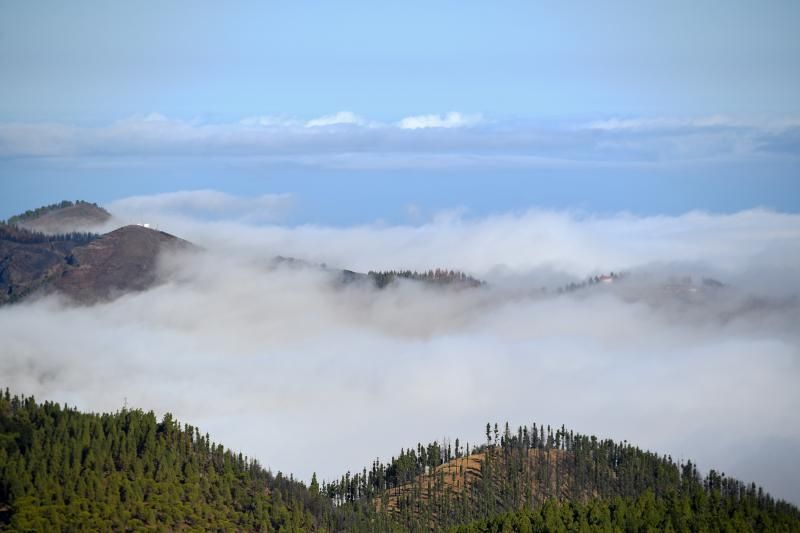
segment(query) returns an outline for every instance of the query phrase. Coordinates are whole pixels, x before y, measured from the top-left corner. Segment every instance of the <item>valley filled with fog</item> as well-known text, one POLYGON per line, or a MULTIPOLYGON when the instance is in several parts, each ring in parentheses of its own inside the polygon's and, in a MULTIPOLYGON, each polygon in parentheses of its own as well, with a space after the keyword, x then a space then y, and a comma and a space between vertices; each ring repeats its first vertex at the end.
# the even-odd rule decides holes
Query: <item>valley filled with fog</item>
POLYGON ((455 209, 413 224, 345 226, 281 225, 280 210, 291 209, 291 198, 279 195, 248 199, 207 190, 123 199, 107 206, 115 216, 105 230, 127 223, 146 223, 197 244, 201 249, 161 256, 159 286, 107 302, 78 306, 55 294, 0 308, 0 337, 4 339, 0 375, 18 391, 96 411, 133 407, 171 413, 270 467, 309 480, 313 471, 327 480, 398 453, 399 447, 445 438, 481 443, 486 422, 545 423, 630 442, 761 484, 776 496, 800 503, 800 465, 794 456, 800 444, 800 270, 800 216, 756 209, 732 214, 689 213, 675 217, 535 210, 476 217, 455 209), (438 269, 458 269, 486 281, 484 287, 453 289, 400 280, 381 290, 366 282, 342 283, 341 270, 438 269), (562 293, 557 289, 612 271, 625 274, 621 278, 562 293), (275 263, 278 255, 300 259, 305 263, 275 263))

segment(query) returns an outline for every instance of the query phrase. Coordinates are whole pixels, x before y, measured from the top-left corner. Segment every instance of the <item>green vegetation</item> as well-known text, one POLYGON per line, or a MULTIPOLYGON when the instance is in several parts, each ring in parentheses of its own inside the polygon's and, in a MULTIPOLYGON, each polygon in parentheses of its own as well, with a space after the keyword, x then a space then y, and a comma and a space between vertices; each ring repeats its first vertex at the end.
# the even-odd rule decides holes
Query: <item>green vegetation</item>
POLYGON ((800 529, 797 516, 760 505, 756 499, 738 500, 722 497, 718 491, 698 491, 693 497, 685 494, 671 493, 663 498, 656 498, 652 491, 648 490, 637 498, 616 498, 609 500, 594 499, 586 503, 576 502, 560 503, 556 500, 549 500, 543 505, 536 508, 507 513, 468 524, 449 528, 448 533, 499 533, 508 532, 531 533, 606 532, 708 532, 714 531, 736 533, 759 532, 791 532, 800 529))
POLYGON ((406 279, 444 285, 451 285, 467 287, 477 287, 483 285, 483 282, 460 271, 457 271, 437 268, 426 272, 420 272, 408 270, 402 271, 369 271, 368 276, 375 284, 379 288, 383 288, 390 284, 397 279, 406 279))
POLYGON ((562 529, 533 528, 538 531, 579 531, 583 529, 569 529, 575 520, 583 520, 581 513, 597 508, 611 513, 605 525, 622 527, 625 531, 647 530, 620 525, 634 523, 642 513, 649 513, 647 525, 655 520, 664 526, 670 521, 675 531, 774 531, 800 531, 800 512, 791 504, 775 500, 754 484, 746 484, 712 470, 702 479, 691 462, 679 465, 669 457, 642 450, 627 443, 618 443, 547 426, 520 427, 513 434, 507 423, 504 429, 486 424, 486 443, 470 450, 456 439, 455 445, 434 443, 403 451, 387 464, 375 462, 369 470, 323 487, 336 502, 367 502, 390 515, 407 530, 422 531, 433 528, 447 528, 479 520, 476 531, 495 531, 493 517, 522 509, 534 510, 529 516, 545 513, 578 513, 562 529), (571 503, 574 507, 558 507, 557 502, 571 503))
POLYGON ((315 474, 309 486, 263 469, 256 461, 227 450, 190 425, 180 425, 167 413, 159 423, 152 412, 124 409, 112 414, 85 414, 58 404, 11 396, 8 390, 0 398, 0 530, 29 531, 117 530, 163 529, 266 531, 408 531, 448 530, 454 533, 508 531, 800 531, 800 511, 793 505, 775 500, 753 484, 745 484, 713 471, 702 479, 692 463, 677 464, 670 459, 629 445, 542 426, 521 427, 515 432, 486 424, 486 442, 470 450, 469 444, 436 442, 405 450, 385 464, 379 461, 353 475, 349 472, 336 481, 319 483, 315 474))
POLYGON ((168 414, 158 423, 153 413, 124 409, 114 414, 88 415, 54 403, 37 404, 33 398, 11 397, 7 391, 0 403, 0 527, 15 531, 134 530, 148 527, 262 531, 301 531, 309 529, 315 520, 309 511, 316 502, 304 486, 279 474, 274 477, 253 461, 224 449, 189 425, 181 426, 168 414))
POLYGON ((12 224, 7 224, 0 222, 0 239, 19 244, 35 244, 59 242, 70 242, 78 244, 85 244, 100 237, 100 234, 88 232, 70 232, 54 234, 48 234, 23 228, 12 224))

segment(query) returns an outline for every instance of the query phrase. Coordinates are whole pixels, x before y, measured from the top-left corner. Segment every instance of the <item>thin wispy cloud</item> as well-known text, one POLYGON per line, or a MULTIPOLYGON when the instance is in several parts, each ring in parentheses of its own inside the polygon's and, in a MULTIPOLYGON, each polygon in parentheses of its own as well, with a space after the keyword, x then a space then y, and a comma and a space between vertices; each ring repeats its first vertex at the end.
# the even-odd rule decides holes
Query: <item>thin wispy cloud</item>
POLYGON ((687 162, 798 158, 790 148, 796 145, 796 128, 790 120, 758 122, 711 116, 692 119, 610 119, 592 122, 541 124, 522 121, 485 121, 476 115, 458 114, 408 116, 398 122, 379 122, 345 111, 308 120, 282 116, 256 116, 230 123, 214 123, 174 119, 156 114, 133 117, 103 126, 79 126, 56 123, 0 123, 0 158, 124 158, 129 157, 250 158, 328 167, 366 168, 519 167, 534 167, 566 165, 679 165, 687 162))
POLYGON ((612 118, 588 122, 578 127, 588 129, 614 131, 633 131, 716 128, 740 128, 755 129, 767 131, 776 130, 782 130, 800 127, 800 118, 796 117, 784 116, 777 118, 745 118, 726 115, 710 115, 695 117, 658 117, 636 118, 612 118))

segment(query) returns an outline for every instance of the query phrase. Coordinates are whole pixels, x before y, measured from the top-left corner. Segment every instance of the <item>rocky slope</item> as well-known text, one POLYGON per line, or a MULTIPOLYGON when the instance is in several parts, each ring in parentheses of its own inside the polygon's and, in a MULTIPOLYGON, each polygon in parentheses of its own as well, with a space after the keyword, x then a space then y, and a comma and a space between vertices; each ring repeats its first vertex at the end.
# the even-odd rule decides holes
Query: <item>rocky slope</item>
POLYGON ((111 298, 121 293, 146 289, 157 282, 157 263, 159 254, 164 251, 192 248, 190 243, 169 234, 140 226, 126 226, 101 236, 71 234, 57 237, 51 237, 8 226, 1 226, 0 231, 0 304, 12 302, 36 292, 58 291, 77 301, 87 303, 111 298))

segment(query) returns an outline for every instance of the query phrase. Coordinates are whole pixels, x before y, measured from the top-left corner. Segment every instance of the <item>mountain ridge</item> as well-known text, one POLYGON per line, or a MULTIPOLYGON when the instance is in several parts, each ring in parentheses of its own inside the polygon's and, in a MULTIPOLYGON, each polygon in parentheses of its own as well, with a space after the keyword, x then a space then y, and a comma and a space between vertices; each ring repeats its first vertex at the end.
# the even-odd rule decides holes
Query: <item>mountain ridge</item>
MULTIPOLYGON (((79 200, 75 202, 66 201, 29 210, 0 223, 0 304, 16 302, 38 292, 57 292, 76 302, 85 304, 108 300, 127 292, 145 290, 158 283, 156 268, 159 253, 166 251, 201 249, 196 245, 171 234, 139 224, 122 226, 103 234, 79 231, 75 228, 95 227, 110 220, 113 215, 96 204, 79 200)), ((486 284, 462 272, 438 268, 427 272, 397 271, 370 271, 365 274, 345 269, 337 270, 342 284, 369 282, 378 289, 386 288, 400 279, 455 288, 475 288, 486 284)), ((331 270, 325 265, 316 265, 301 259, 276 255, 270 265, 331 270)))
POLYGON ((44 206, 10 217, 7 222, 10 225, 15 225, 33 231, 45 233, 66 233, 80 231, 88 231, 104 224, 111 219, 111 214, 105 209, 95 204, 83 200, 71 201, 65 200, 61 202, 44 206))
POLYGON ((158 255, 163 251, 195 248, 191 243, 167 233, 138 226, 124 226, 103 235, 76 232, 53 235, 35 232, 14 226, 0 225, 0 304, 15 302, 37 292, 58 292, 77 302, 89 303, 110 298, 122 292, 144 290, 157 282, 156 270, 158 255))

